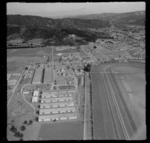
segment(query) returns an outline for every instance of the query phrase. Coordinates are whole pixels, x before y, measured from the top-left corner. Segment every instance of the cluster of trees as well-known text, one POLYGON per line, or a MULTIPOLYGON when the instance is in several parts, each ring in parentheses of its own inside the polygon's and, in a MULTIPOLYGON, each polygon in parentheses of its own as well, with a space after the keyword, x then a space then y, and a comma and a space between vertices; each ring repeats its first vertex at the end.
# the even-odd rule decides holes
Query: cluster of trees
POLYGON ((91 64, 87 64, 84 68, 85 73, 86 72, 90 72, 91 70, 91 64))
MULTIPOLYGON (((12 131, 13 132, 15 137, 17 137, 21 140, 23 140, 23 133, 20 133, 14 125, 12 125, 10 129, 10 131, 12 131)), ((26 129, 25 126, 21 126, 21 130, 24 131, 26 129)))
POLYGON ((27 125, 30 125, 34 122, 32 120, 26 121, 26 119, 23 123, 27 125))
MULTIPOLYGON (((13 132, 15 137, 17 137, 21 140, 23 140, 23 135, 24 137, 23 133, 19 132, 15 126, 13 125, 12 124, 10 128, 9 128, 11 132, 13 132)), ((34 122, 32 120, 26 121, 26 120, 22 123, 26 124, 21 126, 20 127, 20 131, 25 131, 26 130, 26 126, 25 125, 30 125, 34 122)), ((13 123, 13 122, 12 121, 12 123, 13 123)))

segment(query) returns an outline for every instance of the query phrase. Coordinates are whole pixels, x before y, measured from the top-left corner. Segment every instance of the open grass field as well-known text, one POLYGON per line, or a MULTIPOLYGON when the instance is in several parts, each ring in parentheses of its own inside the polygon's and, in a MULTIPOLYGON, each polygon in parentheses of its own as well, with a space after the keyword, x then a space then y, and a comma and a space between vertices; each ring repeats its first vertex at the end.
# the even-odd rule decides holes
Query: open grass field
POLYGON ((146 139, 146 114, 145 116, 146 111, 145 107, 146 103, 146 98, 145 87, 146 83, 145 76, 145 70, 143 65, 143 68, 138 66, 133 66, 126 65, 124 66, 113 66, 112 69, 115 72, 121 72, 120 77, 123 79, 119 81, 119 77, 118 80, 118 84, 119 84, 123 94, 126 96, 125 98, 129 107, 133 117, 135 121, 137 126, 138 126, 138 130, 136 134, 135 134, 133 138, 136 139, 146 139))
POLYGON ((39 139, 42 138, 42 140, 82 140, 83 138, 83 123, 80 121, 76 122, 78 121, 74 121, 70 122, 58 123, 46 124, 42 125, 39 136, 39 139))
MULTIPOLYGON (((137 140, 139 139, 142 140, 146 139, 146 134, 145 107, 145 83, 146 85, 145 78, 145 66, 144 64, 136 63, 119 63, 117 64, 109 64, 93 67, 91 76, 92 78, 92 102, 94 126, 94 137, 99 139, 112 138, 114 137, 112 133, 113 133, 110 122, 109 117, 109 110, 107 110, 107 105, 104 100, 108 94, 109 99, 113 96, 112 92, 109 93, 110 88, 105 87, 108 83, 109 79, 103 86, 104 77, 107 76, 110 80, 111 84, 115 90, 114 94, 115 98, 116 98, 119 105, 123 105, 122 103, 126 104, 127 106, 126 110, 121 110, 124 111, 130 111, 131 117, 132 118, 127 118, 133 120, 135 126, 134 127, 135 129, 132 128, 132 134, 128 127, 129 125, 133 125, 131 121, 130 124, 126 126, 128 130, 129 133, 131 133, 130 139, 137 140), (106 68, 110 68, 113 76, 116 82, 116 83, 112 79, 108 70, 103 70, 106 68), (115 89, 115 85, 118 86, 117 90, 115 89), (102 76, 103 74, 103 78, 101 78, 102 76), (106 88, 101 88, 104 87, 106 88)), ((123 114, 122 113, 124 122, 126 123, 127 115, 123 114)), ((115 120, 117 122, 117 126, 120 127, 120 123, 118 119, 116 117, 115 120)), ((115 114, 115 109, 113 112, 113 105, 112 108, 108 108, 108 109, 112 109, 112 113, 117 117, 115 114)), ((119 106, 120 109, 125 109, 125 106, 119 106)), ((109 103, 114 103, 110 100, 111 102, 109 103)))
POLYGON ((24 140, 26 141, 30 140, 29 141, 33 140, 37 140, 40 130, 41 126, 42 125, 36 122, 35 122, 30 126, 28 127, 24 133, 24 140))
POLYGON ((27 57, 39 55, 50 55, 51 53, 51 47, 42 47, 40 48, 29 48, 15 49, 7 49, 7 55, 8 57, 13 56, 20 56, 27 57))

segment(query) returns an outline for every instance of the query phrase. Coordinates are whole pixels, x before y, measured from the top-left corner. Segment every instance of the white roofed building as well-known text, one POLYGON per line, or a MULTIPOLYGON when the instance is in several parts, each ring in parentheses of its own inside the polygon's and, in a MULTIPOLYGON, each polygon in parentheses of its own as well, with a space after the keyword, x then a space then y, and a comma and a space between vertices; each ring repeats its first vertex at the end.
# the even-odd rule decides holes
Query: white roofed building
POLYGON ((32 102, 38 102, 38 97, 32 97, 32 102))
POLYGON ((37 90, 35 90, 33 94, 34 97, 38 97, 39 95, 39 91, 37 90))

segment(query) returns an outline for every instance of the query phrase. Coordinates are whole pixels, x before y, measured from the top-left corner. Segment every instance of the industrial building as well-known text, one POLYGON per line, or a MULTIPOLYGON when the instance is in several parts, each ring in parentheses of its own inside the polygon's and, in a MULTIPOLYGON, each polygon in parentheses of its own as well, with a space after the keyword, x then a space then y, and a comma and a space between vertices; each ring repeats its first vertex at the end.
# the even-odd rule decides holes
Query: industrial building
POLYGON ((47 67, 45 68, 44 79, 44 83, 51 83, 52 81, 51 80, 52 68, 51 67, 47 67))
POLYGON ((69 101, 73 101, 73 98, 71 97, 64 97, 60 98, 43 98, 41 99, 41 103, 55 102, 62 102, 69 101))
POLYGON ((73 119, 77 119, 78 117, 76 113, 72 113, 74 114, 62 114, 48 115, 43 115, 38 117, 38 121, 40 122, 45 121, 51 121, 64 120, 73 119))
POLYGON ((52 103, 48 104, 50 103, 40 104, 40 108, 54 108, 55 106, 60 107, 66 107, 64 106, 69 107, 71 107, 75 106, 74 103, 75 102, 60 102, 56 103, 52 103))
POLYGON ((65 113, 71 113, 76 112, 76 111, 75 107, 66 107, 64 108, 54 108, 44 109, 40 109, 39 112, 40 115, 48 114, 52 114, 65 113))
POLYGON ((38 84, 42 83, 43 73, 43 67, 38 67, 40 68, 36 69, 32 83, 33 84, 38 84))

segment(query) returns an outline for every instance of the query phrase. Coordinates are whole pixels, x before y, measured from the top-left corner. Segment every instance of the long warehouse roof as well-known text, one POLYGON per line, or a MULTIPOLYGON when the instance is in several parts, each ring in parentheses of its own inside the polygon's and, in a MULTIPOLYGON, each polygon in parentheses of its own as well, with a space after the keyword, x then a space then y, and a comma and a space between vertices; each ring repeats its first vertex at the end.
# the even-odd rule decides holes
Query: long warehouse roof
POLYGON ((52 68, 50 66, 49 68, 45 68, 44 79, 44 83, 51 83, 51 72, 52 68))
POLYGON ((32 83, 41 83, 42 81, 43 71, 43 67, 39 67, 41 68, 36 69, 32 83))

